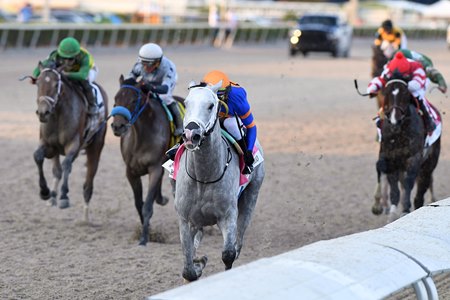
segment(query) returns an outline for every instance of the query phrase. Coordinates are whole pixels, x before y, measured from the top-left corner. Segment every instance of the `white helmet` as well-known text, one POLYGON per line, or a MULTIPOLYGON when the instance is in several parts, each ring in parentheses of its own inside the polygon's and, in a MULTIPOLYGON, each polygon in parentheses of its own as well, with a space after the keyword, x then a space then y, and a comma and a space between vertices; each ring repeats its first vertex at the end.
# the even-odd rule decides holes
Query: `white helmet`
POLYGON ((161 47, 156 44, 152 43, 149 43, 142 46, 139 51, 139 61, 145 63, 152 64, 160 61, 163 55, 163 51, 162 51, 161 47))

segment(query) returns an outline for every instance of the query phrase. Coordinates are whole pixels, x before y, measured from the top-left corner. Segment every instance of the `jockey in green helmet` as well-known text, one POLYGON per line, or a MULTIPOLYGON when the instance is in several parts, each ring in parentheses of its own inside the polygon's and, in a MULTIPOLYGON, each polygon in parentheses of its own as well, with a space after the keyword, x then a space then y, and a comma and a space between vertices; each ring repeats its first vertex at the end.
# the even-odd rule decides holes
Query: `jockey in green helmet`
MULTIPOLYGON (((64 65, 63 74, 67 76, 71 80, 78 82, 82 88, 88 103, 88 112, 91 116, 97 113, 97 101, 94 93, 94 89, 90 84, 94 82, 97 75, 97 68, 95 67, 92 55, 85 49, 81 47, 78 41, 72 37, 65 37, 59 44, 57 49, 51 52, 49 56, 41 63, 46 66, 52 63, 58 67, 64 65)), ((41 72, 39 66, 33 70, 33 77, 37 78, 41 72)), ((35 83, 33 79, 31 83, 35 83)))

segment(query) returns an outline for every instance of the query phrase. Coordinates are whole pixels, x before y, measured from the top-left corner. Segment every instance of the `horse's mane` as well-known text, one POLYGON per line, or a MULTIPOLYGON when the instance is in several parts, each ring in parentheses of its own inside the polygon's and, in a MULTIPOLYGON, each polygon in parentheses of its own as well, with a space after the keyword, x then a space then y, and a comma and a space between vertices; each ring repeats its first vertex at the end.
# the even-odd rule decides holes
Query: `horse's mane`
POLYGON ((137 82, 135 78, 131 77, 126 79, 125 79, 122 84, 136 86, 137 84, 137 82))
POLYGON ((205 87, 208 85, 204 82, 200 82, 200 83, 189 87, 189 89, 199 87, 205 87))

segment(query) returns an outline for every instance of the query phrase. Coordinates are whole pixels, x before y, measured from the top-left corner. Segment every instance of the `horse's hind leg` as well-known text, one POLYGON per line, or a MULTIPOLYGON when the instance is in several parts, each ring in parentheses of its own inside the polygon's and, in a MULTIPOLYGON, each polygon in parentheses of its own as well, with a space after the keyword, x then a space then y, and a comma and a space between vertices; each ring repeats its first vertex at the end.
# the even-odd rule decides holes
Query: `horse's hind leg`
POLYGON ((163 169, 158 165, 155 167, 150 167, 148 175, 149 179, 149 183, 147 196, 143 207, 142 214, 143 216, 142 233, 139 245, 145 245, 148 241, 149 230, 150 220, 153 214, 153 204, 157 196, 157 192, 160 191, 161 178, 163 173, 163 169))
POLYGON ((432 175, 424 176, 424 174, 420 174, 417 179, 417 188, 416 195, 414 199, 414 209, 418 209, 424 205, 424 196, 426 192, 430 186, 432 181, 432 175))
POLYGON ((66 152, 65 150, 66 156, 62 163, 62 176, 63 182, 61 188, 61 193, 59 205, 60 209, 68 208, 70 205, 68 194, 69 190, 69 176, 72 170, 73 163, 77 156, 79 148, 79 143, 78 141, 66 147, 66 152))
POLYGON ((84 205, 84 221, 89 223, 89 205, 93 192, 93 184, 94 178, 97 172, 100 159, 101 152, 103 148, 104 143, 102 138, 101 140, 101 135, 97 135, 96 140, 86 148, 87 164, 87 171, 83 187, 84 205))
POLYGON ((162 183, 164 172, 163 170, 162 172, 159 181, 156 185, 157 188, 155 198, 155 202, 160 205, 163 206, 167 204, 169 200, 168 197, 163 196, 161 186, 162 188, 162 183))

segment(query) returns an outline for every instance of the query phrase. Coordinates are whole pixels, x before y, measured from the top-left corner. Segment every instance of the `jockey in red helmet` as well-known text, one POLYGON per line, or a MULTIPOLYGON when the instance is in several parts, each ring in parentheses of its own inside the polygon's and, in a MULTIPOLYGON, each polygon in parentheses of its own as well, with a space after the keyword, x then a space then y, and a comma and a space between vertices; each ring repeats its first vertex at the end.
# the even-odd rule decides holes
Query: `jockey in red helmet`
POLYGON ((417 98, 421 109, 424 115, 425 127, 428 132, 432 132, 435 128, 435 123, 431 118, 423 102, 425 98, 427 78, 426 73, 421 63, 418 62, 411 59, 407 59, 402 52, 397 52, 392 60, 387 63, 384 67, 384 69, 381 75, 372 79, 367 88, 367 93, 372 94, 377 94, 380 89, 385 86, 386 83, 395 76, 402 78, 408 82, 408 89, 413 96, 417 98))

